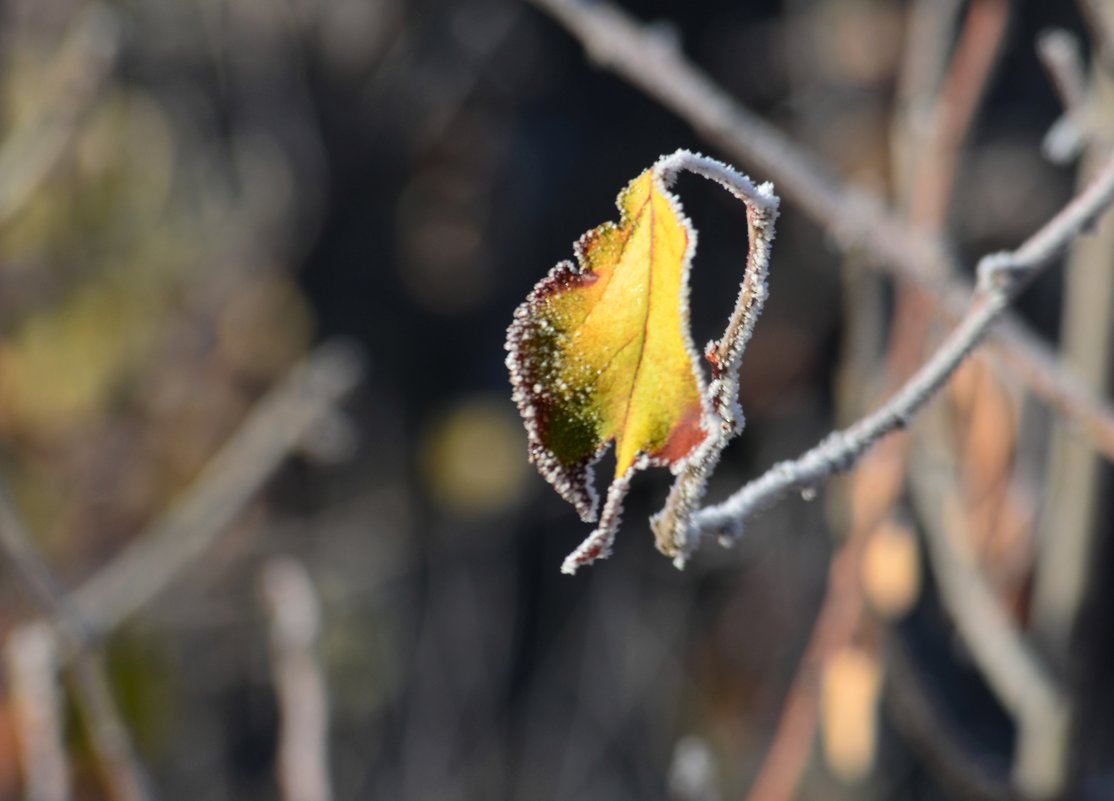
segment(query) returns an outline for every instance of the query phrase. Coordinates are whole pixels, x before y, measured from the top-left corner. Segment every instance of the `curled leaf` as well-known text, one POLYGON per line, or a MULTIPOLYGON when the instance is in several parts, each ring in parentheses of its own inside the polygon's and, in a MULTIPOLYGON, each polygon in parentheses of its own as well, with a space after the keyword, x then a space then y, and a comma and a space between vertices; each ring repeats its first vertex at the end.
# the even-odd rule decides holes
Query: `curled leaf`
MULTIPOLYGON (((574 247, 578 263, 561 262, 540 282, 516 311, 507 335, 508 362, 516 402, 527 426, 530 459, 562 496, 572 503, 585 521, 600 520, 597 529, 564 563, 565 573, 608 554, 620 519, 623 501, 634 472, 649 466, 667 466, 679 474, 698 452, 704 465, 716 459, 725 442, 715 393, 708 393, 689 333, 688 275, 697 235, 667 186, 678 169, 692 169, 724 184, 741 197, 757 189, 722 164, 682 151, 659 160, 627 185, 616 200, 621 214, 618 223, 606 223, 584 234, 574 247), (593 465, 614 441, 617 465, 601 515, 593 480, 593 465), (749 190, 737 190, 730 177, 744 181, 749 190)), ((687 509, 674 528, 687 526, 687 509)))

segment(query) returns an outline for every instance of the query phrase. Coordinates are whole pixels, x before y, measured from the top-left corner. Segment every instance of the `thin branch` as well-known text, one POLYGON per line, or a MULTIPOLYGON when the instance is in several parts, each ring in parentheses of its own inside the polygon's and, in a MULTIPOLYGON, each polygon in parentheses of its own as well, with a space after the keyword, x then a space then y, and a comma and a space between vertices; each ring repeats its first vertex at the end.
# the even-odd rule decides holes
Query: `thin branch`
POLYGON ((159 594, 184 570, 197 560, 245 507, 292 451, 313 434, 318 423, 328 419, 335 406, 358 382, 361 370, 357 356, 348 346, 328 344, 320 347, 263 399, 167 515, 67 597, 93 637, 108 632, 159 594))
POLYGON ((265 565, 262 576, 262 595, 271 617, 270 646, 275 686, 281 720, 277 765, 279 782, 285 801, 330 801, 332 794, 327 752, 328 702, 323 671, 316 652, 320 626, 319 602, 310 577, 301 564, 290 558, 274 558, 265 565))
POLYGON ((100 659, 86 650, 89 643, 88 633, 67 598, 55 589, 58 585, 49 567, 38 553, 30 535, 2 486, 0 486, 0 546, 15 568, 15 572, 42 609, 54 631, 73 659, 72 668, 76 694, 87 720, 94 748, 98 754, 111 797, 117 801, 145 801, 150 798, 145 771, 136 756, 128 733, 113 699, 106 671, 100 659))
POLYGON ((1078 0, 1078 4, 1091 31, 1094 42, 1095 50, 1100 54, 1108 69, 1114 69, 1114 8, 1110 3, 1103 0, 1078 0))
POLYGON ((943 226, 951 194, 962 145, 971 127, 1001 50, 1011 9, 1010 3, 1005 0, 980 0, 971 4, 965 19, 961 35, 938 96, 933 103, 931 125, 926 138, 931 144, 920 153, 914 173, 910 217, 915 226, 927 224, 932 232, 943 226))
POLYGON ((146 773, 136 753, 133 742, 115 701, 105 665, 100 654, 79 649, 73 657, 70 670, 77 696, 90 733, 93 746, 98 756, 110 797, 116 801, 148 801, 153 798, 146 773))
MULTIPOLYGON (((960 277, 951 256, 937 240, 922 235, 894 216, 876 198, 841 184, 812 158, 752 112, 744 108, 683 57, 673 41, 651 27, 642 26, 610 3, 579 0, 530 0, 535 5, 551 14, 582 42, 592 59, 621 75, 693 125, 707 139, 776 182, 782 196, 793 198, 807 214, 818 220, 843 247, 867 252, 880 268, 923 289, 946 316, 957 321, 965 314, 973 287, 960 277), (954 276, 941 282, 936 276, 954 276)), ((1008 313, 997 327, 996 341, 1008 366, 1035 392, 1061 414, 1074 419, 1106 456, 1114 460, 1114 406, 1094 394, 1062 366, 1051 349, 1008 313)))
POLYGON ((746 204, 749 243, 747 260, 736 304, 724 333, 718 342, 709 342, 705 352, 712 369, 712 380, 707 393, 711 409, 705 424, 705 439, 685 462, 669 494, 664 509, 650 519, 658 549, 674 559, 676 566, 682 567, 696 545, 688 539, 691 517, 703 499, 708 479, 728 442, 743 430, 744 417, 738 402, 739 372, 743 353, 761 313, 767 296, 767 278, 779 202, 770 185, 756 186, 744 176, 718 162, 680 150, 676 156, 659 164, 664 174, 670 175, 680 170, 688 170, 718 183, 746 204))
POLYGON ((827 590, 803 656, 793 680, 775 734, 761 768, 747 795, 747 801, 791 801, 808 758, 819 720, 819 698, 822 670, 829 657, 850 642, 861 617, 864 606, 864 597, 859 575, 863 554, 871 529, 863 526, 842 546, 831 561, 827 590))
POLYGON ((1074 34, 1064 29, 1052 29, 1042 33, 1037 40, 1037 53, 1066 111, 1081 109, 1086 101, 1088 83, 1085 72, 1080 42, 1074 34))
POLYGON ((75 591, 64 595, 15 509, 0 485, 0 546, 63 641, 72 664, 75 689, 81 701, 113 797, 121 801, 142 801, 150 796, 146 779, 114 701, 104 665, 99 657, 86 649, 161 592, 180 571, 196 560, 245 505, 290 452, 314 432, 316 425, 333 413, 336 402, 356 384, 360 373, 359 361, 347 347, 326 344, 317 350, 259 405, 177 505, 145 535, 75 591))
POLYGON ((946 701, 947 688, 935 687, 905 643, 899 630, 893 630, 887 639, 886 656, 887 672, 884 699, 890 717, 917 757, 943 785, 949 796, 966 801, 1018 801, 1018 796, 1011 784, 1005 766, 979 746, 949 712, 946 701))
POLYGON ((693 518, 694 529, 717 532, 727 539, 738 536, 745 520, 793 491, 812 490, 830 475, 848 469, 863 452, 888 433, 905 427, 913 415, 941 388, 961 362, 983 340, 1015 295, 1052 259, 1114 202, 1114 157, 1107 162, 1089 187, 1015 251, 988 255, 979 262, 979 288, 964 319, 925 365, 882 407, 846 430, 835 432, 796 460, 779 463, 718 505, 701 510, 693 518))
POLYGON ((20 123, 0 144, 0 224, 6 222, 24 206, 67 150, 83 116, 91 108, 114 64, 120 43, 119 23, 114 12, 106 5, 94 3, 77 15, 39 91, 40 101, 36 112, 20 123))
POLYGON ((8 494, 5 486, 0 482, 0 548, 29 593, 42 610, 58 625, 64 627, 66 635, 79 641, 85 641, 84 629, 76 623, 76 616, 67 608, 61 587, 50 568, 38 551, 32 538, 8 494))
POLYGON ((71 784, 64 743, 64 725, 62 696, 59 691, 57 646, 55 634, 46 623, 33 623, 16 628, 10 633, 5 646, 5 652, 18 737, 26 801, 68 801, 71 797, 71 784))
POLYGON ((930 445, 920 453, 918 469, 910 472, 911 485, 918 510, 924 519, 925 541, 942 602, 973 660, 997 698, 1016 721, 1019 733, 1013 780, 1026 797, 1045 798, 1059 794, 1066 779, 1067 735, 1072 717, 1068 697, 1012 620, 1006 615, 981 574, 961 512, 937 489, 956 473, 938 454, 933 464, 927 451, 940 451, 930 445))
POLYGON ((1037 53, 1051 80, 1064 107, 1064 113, 1048 130, 1042 143, 1042 151, 1048 159, 1057 164, 1064 164, 1079 156, 1090 133, 1090 122, 1088 118, 1088 82, 1085 75, 1080 42, 1072 33, 1062 29, 1054 29, 1042 33, 1037 41, 1037 53))

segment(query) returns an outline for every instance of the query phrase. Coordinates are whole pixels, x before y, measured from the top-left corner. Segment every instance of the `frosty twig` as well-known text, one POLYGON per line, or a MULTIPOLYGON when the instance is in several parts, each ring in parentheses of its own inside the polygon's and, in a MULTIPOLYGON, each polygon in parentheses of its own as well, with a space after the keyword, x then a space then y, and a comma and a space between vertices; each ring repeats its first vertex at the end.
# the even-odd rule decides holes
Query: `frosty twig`
POLYGON ((1114 202, 1114 158, 1109 159, 1094 181, 1079 195, 1015 251, 986 255, 979 263, 979 288, 964 319, 925 365, 882 407, 848 429, 832 433, 815 447, 794 460, 779 463, 721 503, 695 514, 693 526, 702 531, 713 531, 729 539, 739 534, 744 521, 790 492, 812 489, 831 474, 848 469, 868 447, 885 435, 906 425, 915 413, 935 394, 969 353, 982 342, 1016 294, 1054 257, 1114 202))

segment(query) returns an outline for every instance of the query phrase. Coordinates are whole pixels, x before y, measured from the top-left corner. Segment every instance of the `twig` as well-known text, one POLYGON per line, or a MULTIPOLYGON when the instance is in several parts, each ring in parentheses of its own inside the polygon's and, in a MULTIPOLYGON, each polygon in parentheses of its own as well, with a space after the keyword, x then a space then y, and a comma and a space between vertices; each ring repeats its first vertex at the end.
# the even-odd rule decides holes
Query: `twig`
POLYGON ((40 92, 40 104, 36 112, 14 129, 0 144, 0 223, 6 222, 22 208, 67 149, 82 117, 90 108, 112 67, 119 47, 120 33, 114 11, 105 5, 94 3, 77 15, 40 92))
POLYGON ((281 720, 277 766, 279 782, 285 801, 330 801, 332 795, 327 753, 328 703, 322 668, 316 653, 320 626, 319 603, 311 580, 303 566, 291 558, 275 558, 265 565, 262 576, 262 595, 271 617, 270 642, 275 686, 281 720))
MULTIPOLYGON (((621 75, 692 124, 702 135, 777 183, 782 196, 794 198, 804 211, 819 221, 844 247, 868 252, 880 268, 923 289, 945 315, 954 320, 962 319, 973 291, 968 282, 955 276, 940 282, 934 276, 957 275, 952 258, 939 242, 910 228, 869 195, 842 185, 815 161, 753 113, 738 104, 683 57, 673 41, 638 23, 609 3, 578 0, 530 0, 553 16, 582 42, 592 59, 621 75)), ((1009 367, 1035 392, 1061 414, 1074 419, 1108 458, 1114 459, 1114 407, 1084 386, 1060 364, 1052 350, 1008 313, 997 327, 996 340, 1009 367)))
POLYGON ((76 693, 87 719, 93 744, 98 754, 111 797, 119 801, 145 801, 150 797, 145 772, 137 758, 112 696, 105 668, 98 657, 86 651, 90 641, 82 622, 65 597, 53 588, 58 586, 50 569, 35 548, 30 535, 3 488, 0 485, 0 546, 15 568, 15 572, 41 607, 54 631, 73 658, 72 671, 76 693))
POLYGON ((71 786, 64 744, 64 727, 58 679, 58 658, 55 635, 47 624, 33 623, 14 629, 9 635, 5 648, 17 729, 26 801, 70 801, 71 786))
POLYGON ((349 347, 333 343, 321 346, 262 401, 166 516, 67 597, 93 637, 110 631, 165 589, 180 572, 196 561, 244 508, 283 461, 332 411, 336 403, 356 385, 361 371, 358 358, 349 347))
POLYGON ((859 574, 863 554, 870 530, 866 525, 841 547, 830 564, 828 587, 800 664, 797 669, 775 734, 761 768, 747 796, 747 801, 791 801, 807 760, 819 720, 818 699, 823 666, 829 657, 850 642, 862 614, 864 599, 859 574))
POLYGON ((1064 113, 1048 130, 1042 143, 1042 151, 1048 159, 1058 164, 1065 164, 1079 155, 1089 134, 1090 122, 1088 118, 1088 90, 1079 41, 1074 35, 1064 29, 1054 29, 1041 34, 1037 41, 1037 53, 1051 80, 1064 107, 1064 113))
POLYGON ((999 55, 1010 13, 1010 4, 1004 0, 980 0, 971 4, 965 19, 961 35, 940 91, 933 104, 930 130, 925 138, 932 143, 921 151, 914 172, 910 217, 914 225, 927 225, 934 233, 944 223, 962 143, 967 136, 999 55))
POLYGON ((261 403, 175 508, 132 546, 75 591, 64 596, 9 500, 0 486, 0 545, 64 641, 73 663, 75 686, 89 719, 90 728, 114 797, 122 801, 142 801, 150 796, 145 777, 114 702, 104 666, 87 648, 158 594, 185 567, 198 558, 291 451, 299 445, 333 410, 336 402, 355 385, 361 371, 356 356, 345 346, 327 345, 318 349, 261 403))
MULTIPOLYGON (((1094 630, 1087 611, 1103 580, 1094 568, 1105 552, 1108 526, 1106 507, 1112 486, 1105 466, 1086 445, 1057 422, 1053 432, 1047 494, 1039 540, 1040 559, 1035 567, 1030 609, 1030 627, 1038 645, 1056 669, 1072 679, 1067 687, 1072 722, 1060 746, 1065 754, 1077 754, 1089 725, 1095 718, 1078 671, 1094 630)), ((1075 241, 1066 265, 1060 342, 1067 361, 1096 388, 1109 390, 1114 384, 1114 273, 1110 269, 1114 255, 1114 219, 1108 216, 1096 225, 1092 235, 1075 241)), ((1090 139, 1078 175, 1081 182, 1114 153, 1114 144, 1106 137, 1114 127, 1114 70, 1096 58, 1092 64, 1088 115, 1090 139)), ((1114 5, 1107 3, 1106 9, 1114 12, 1114 5)))
POLYGON ((919 759, 943 785, 949 796, 966 801, 1017 801, 1018 797, 1010 783, 1005 764, 999 765, 992 755, 984 753, 947 710, 945 699, 946 688, 932 688, 917 660, 903 641, 900 631, 892 631, 886 646, 887 677, 884 696, 885 704, 895 725, 919 759))
POLYGON ((114 699, 106 668, 100 654, 84 650, 78 650, 72 661, 71 670, 75 690, 90 733, 93 746, 98 755, 110 797, 116 801, 148 801, 153 797, 145 771, 136 753, 132 740, 114 699))
POLYGON ((63 592, 49 567, 39 553, 32 538, 8 494, 5 486, 0 483, 0 545, 18 577, 23 583, 37 604, 58 624, 67 628, 68 635, 79 640, 85 639, 83 629, 75 624, 75 616, 69 613, 63 600, 63 592))
POLYGON ((892 156, 896 205, 906 209, 913 205, 911 190, 916 186, 915 176, 924 172, 918 168, 924 143, 932 138, 940 87, 947 72, 954 27, 962 6, 961 0, 915 0, 908 14, 908 22, 904 37, 904 53, 898 78, 898 104, 894 118, 893 151, 892 156))
POLYGON ((733 170, 715 161, 681 151, 675 157, 660 164, 662 171, 669 174, 685 169, 721 184, 746 204, 749 248, 744 274, 735 307, 721 340, 708 343, 705 354, 712 367, 712 380, 707 393, 710 403, 710 419, 706 421, 706 437, 693 455, 688 458, 672 487, 663 510, 650 519, 658 549, 674 559, 676 566, 682 567, 696 544, 688 540, 691 517, 703 498, 708 478, 728 442, 742 431, 745 419, 738 403, 739 370, 744 350, 751 337, 767 297, 767 276, 779 202, 770 185, 756 186, 733 170))
POLYGON ((1051 80, 1066 111, 1070 111, 1082 108, 1086 99, 1088 82, 1085 74, 1080 43, 1075 35, 1065 29, 1052 29, 1042 33, 1037 40, 1037 53, 1051 80))
MULTIPOLYGON (((1070 662, 1076 628, 1084 604, 1096 554, 1106 540, 1107 522, 1106 505, 1110 492, 1104 466, 1074 433, 1059 425, 1054 429, 1049 472, 1049 492, 1043 515, 1040 550, 1041 558, 1034 584, 1032 625, 1043 646, 1065 663, 1070 662)), ((1097 225, 1093 234, 1074 243, 1066 264, 1060 342, 1067 361, 1096 388, 1110 388, 1114 379, 1114 271, 1110 270, 1114 253, 1114 220, 1107 218, 1097 225)), ((1114 74, 1097 63, 1092 66, 1093 118, 1096 130, 1114 131, 1114 74)), ((1083 181, 1114 152, 1114 142, 1102 142, 1096 137, 1091 140, 1080 166, 1079 181, 1083 181)))
POLYGON ((1090 185, 1016 251, 987 255, 979 262, 979 288, 964 319, 925 365, 882 407, 846 430, 835 432, 796 460, 779 463, 718 505, 701 510, 693 518, 693 528, 716 531, 728 539, 738 535, 745 520, 792 491, 810 491, 830 475, 848 468, 863 452, 884 435, 906 426, 913 415, 937 392, 972 349, 977 347, 1016 294, 1083 229, 1092 223, 1114 200, 1114 159, 1109 160, 1090 185))
POLYGON ((1108 69, 1114 68, 1114 9, 1109 2, 1102 0, 1079 0, 1078 4, 1091 30, 1095 45, 1096 51, 1100 54, 1108 69))
POLYGON ((1067 736, 1072 716, 1067 695, 1017 627, 1004 612, 982 575, 969 539, 971 535, 956 504, 952 485, 956 471, 939 444, 942 438, 929 436, 918 454, 918 469, 911 471, 910 482, 917 509, 924 520, 925 541, 942 603, 986 682, 1017 723, 1019 734, 1014 764, 1014 781, 1026 797, 1048 798, 1060 793, 1066 780, 1067 736))

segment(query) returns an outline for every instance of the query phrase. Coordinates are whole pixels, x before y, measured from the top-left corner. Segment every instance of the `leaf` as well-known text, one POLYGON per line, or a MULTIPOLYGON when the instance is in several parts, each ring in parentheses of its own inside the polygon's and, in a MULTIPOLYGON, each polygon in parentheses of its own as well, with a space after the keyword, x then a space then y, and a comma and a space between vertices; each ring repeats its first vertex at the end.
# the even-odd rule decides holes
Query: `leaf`
POLYGON ((738 364, 766 298, 766 275, 779 202, 770 184, 757 185, 725 164, 683 149, 663 157, 619 193, 620 222, 603 224, 582 236, 575 246, 577 264, 562 262, 540 281, 515 313, 506 341, 513 396, 526 423, 530 457, 544 477, 589 521, 599 518, 597 529, 566 559, 562 569, 567 573, 608 554, 621 518, 622 504, 634 473, 649 466, 668 466, 677 477, 664 509, 650 521, 659 547, 680 568, 701 538, 690 522, 724 446, 742 429, 743 417, 738 402, 738 364), (722 339, 707 344, 712 380, 706 387, 689 334, 688 275, 697 236, 668 187, 679 170, 691 171, 720 184, 746 205, 749 246, 747 264, 734 310, 722 339), (593 484, 593 465, 614 441, 617 463, 602 512, 593 484))
POLYGON ((575 247, 578 265, 562 261, 537 286, 515 314, 507 339, 514 398, 528 426, 530 457, 545 478, 589 521, 597 519, 598 498, 594 492, 592 466, 613 440, 616 448, 615 480, 628 479, 631 472, 649 465, 677 466, 704 438, 704 384, 688 332, 688 272, 695 245, 695 232, 654 169, 644 171, 620 193, 617 203, 622 215, 618 224, 606 223, 583 235, 575 247))

